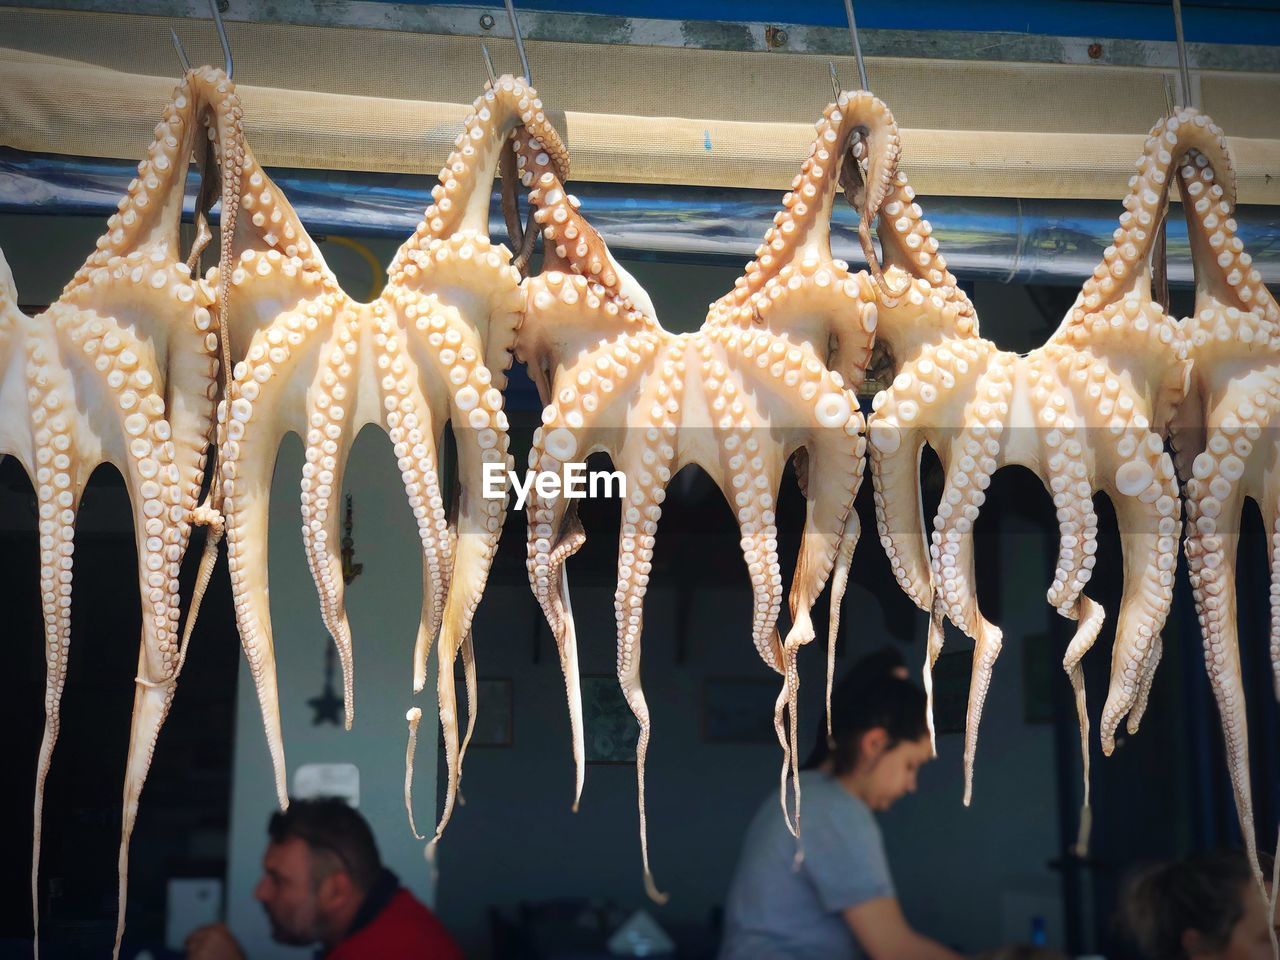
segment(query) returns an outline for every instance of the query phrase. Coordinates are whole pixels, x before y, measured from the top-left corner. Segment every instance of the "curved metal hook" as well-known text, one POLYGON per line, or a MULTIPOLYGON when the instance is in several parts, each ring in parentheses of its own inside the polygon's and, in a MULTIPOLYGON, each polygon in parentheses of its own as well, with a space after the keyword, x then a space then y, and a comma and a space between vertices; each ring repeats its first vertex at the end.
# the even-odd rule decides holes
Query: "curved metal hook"
POLYGON ((180 39, 174 30, 170 29, 171 40, 182 65, 184 74, 191 71, 191 67, 190 62, 180 39))
POLYGON ((853 4, 853 0, 845 0, 845 8, 852 41, 852 44, 862 90, 869 91, 869 85, 857 27, 853 4))
POLYGON ((1182 88, 1183 104, 1188 107, 1193 107, 1192 90, 1183 27, 1181 4, 1180 0, 1172 0, 1175 28, 1175 34, 1182 88))
MULTIPOLYGON (((229 80, 233 78, 234 70, 234 63, 227 34, 218 4, 218 0, 209 0, 210 7, 224 57, 224 72, 229 80)), ((170 28, 170 34, 173 45, 182 65, 184 73, 188 72, 192 69, 190 61, 181 41, 176 32, 170 28)))
POLYGON ((218 8, 218 0, 209 0, 209 8, 214 16, 214 27, 218 33, 218 41, 223 47, 223 66, 227 75, 227 79, 232 79, 236 74, 236 61, 232 60, 232 46, 227 39, 227 24, 223 24, 223 13, 218 8))
POLYGON ((497 83, 497 78, 491 57, 486 44, 482 43, 481 47, 483 60, 484 60, 487 78, 491 87, 496 87, 497 83))
POLYGON ((517 50, 521 64, 525 82, 532 87, 531 74, 517 17, 512 0, 504 0, 517 50))

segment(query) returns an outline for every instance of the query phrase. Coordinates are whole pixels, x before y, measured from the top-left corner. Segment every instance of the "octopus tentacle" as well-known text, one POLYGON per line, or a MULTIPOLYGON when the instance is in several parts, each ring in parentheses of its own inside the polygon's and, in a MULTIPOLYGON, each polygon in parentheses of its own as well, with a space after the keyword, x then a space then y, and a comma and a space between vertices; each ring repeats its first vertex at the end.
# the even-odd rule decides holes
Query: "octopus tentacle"
MULTIPOLYGON (((675 336, 660 328, 646 293, 620 269, 536 150, 536 138, 516 133, 515 149, 546 243, 544 274, 524 281, 528 307, 517 337, 516 356, 528 363, 546 407, 530 461, 531 467, 553 471, 596 450, 607 452, 637 488, 656 531, 662 475, 691 462, 702 466, 727 497, 739 522, 742 546, 753 586, 753 640, 760 656, 785 677, 774 719, 783 749, 782 793, 799 751, 780 718, 794 708, 797 686, 795 650, 813 636, 808 610, 828 578, 848 517, 862 456, 861 419, 841 379, 823 365, 829 349, 829 320, 866 302, 844 265, 830 259, 825 230, 833 188, 825 191, 825 210, 800 183, 771 238, 787 254, 756 278, 762 286, 774 272, 790 271, 769 302, 771 333, 754 327, 748 282, 713 306, 700 332, 675 336), (802 448, 809 457, 833 442, 845 454, 812 510, 801 562, 803 583, 794 591, 794 625, 784 645, 775 628, 782 600, 774 500, 786 456, 802 448), (824 223, 787 246, 809 204, 819 209, 824 223), (642 451, 638 466, 624 450, 629 441, 642 451)), ((528 563, 531 585, 560 644, 576 738, 576 665, 567 655, 573 627, 562 563, 583 541, 573 509, 557 497, 536 500, 531 518, 528 563)), ((650 733, 648 708, 639 694, 638 664, 643 584, 622 572, 628 564, 625 534, 620 549, 620 679, 641 725, 646 750, 650 733)), ((876 311, 866 309, 847 355, 867 359, 876 311)), ((815 181, 837 169, 829 148, 821 139, 806 171, 815 181)), ((655 894, 646 862, 646 887, 655 894)))
POLYGON ((1203 447, 1179 451, 1192 462, 1189 476, 1184 477, 1188 521, 1185 547, 1203 640, 1206 668, 1218 706, 1237 813, 1256 882, 1261 890, 1265 881, 1258 861, 1248 753, 1247 721, 1236 622, 1235 559, 1243 498, 1252 497, 1260 504, 1272 544, 1272 661, 1275 666, 1276 500, 1280 490, 1273 475, 1274 444, 1262 442, 1265 429, 1280 416, 1280 365, 1276 364, 1280 308, 1265 286, 1238 236, 1233 213, 1234 179, 1229 160, 1196 150, 1188 154, 1177 171, 1197 278, 1195 314, 1184 321, 1184 334, 1194 363, 1195 399, 1199 406, 1186 418, 1204 429, 1203 447))
MULTIPOLYGON (((486 238, 490 190, 504 141, 518 123, 538 131, 553 169, 567 170, 567 156, 533 89, 506 76, 475 102, 421 222, 395 255, 381 299, 360 305, 341 291, 291 206, 249 154, 243 162, 243 217, 233 243, 239 258, 229 280, 242 294, 228 324, 238 353, 247 358, 231 391, 227 435, 232 445, 251 435, 255 458, 267 458, 289 429, 305 434, 308 460, 303 476, 304 540, 324 619, 341 652, 348 725, 352 717, 352 662, 333 506, 350 442, 362 424, 377 421, 392 437, 407 499, 414 512, 423 553, 424 607, 415 642, 414 689, 424 686, 428 644, 437 643, 438 691, 449 769, 448 800, 436 837, 449 819, 461 772, 452 664, 461 651, 468 683, 468 708, 474 712, 475 672, 470 626, 494 555, 506 505, 480 496, 485 465, 507 461, 507 426, 500 395, 523 302, 509 252, 486 238), (450 420, 457 440, 461 495, 456 525, 451 525, 443 504, 437 450, 450 420), (263 411, 263 398, 273 377, 271 405, 263 411), (257 426, 258 418, 270 419, 270 429, 257 426)), ((265 592, 265 553, 249 547, 238 529, 233 574, 242 637, 255 674, 280 786, 285 778, 278 731, 274 668, 265 592)), ((267 485, 256 476, 257 489, 244 491, 234 465, 225 479, 244 501, 234 526, 265 522, 267 485)), ((227 460, 244 454, 237 446, 227 460)))
MULTIPOLYGON (((1188 151, 1194 150, 1210 158, 1218 170, 1231 171, 1230 156, 1221 130, 1203 115, 1185 109, 1160 121, 1152 128, 1136 167, 1114 237, 1092 275, 1083 285, 1079 296, 1053 338, 1061 341, 1074 327, 1091 322, 1092 317, 1140 286, 1150 301, 1150 256, 1157 229, 1167 203, 1168 190, 1177 166, 1188 151)), ((1234 195, 1233 178, 1230 189, 1234 195)))
POLYGON ((351 635, 344 604, 344 584, 339 546, 341 511, 335 507, 341 496, 344 468, 354 436, 353 409, 356 399, 356 368, 350 361, 356 350, 359 331, 355 317, 347 316, 336 321, 329 339, 320 352, 318 370, 307 391, 304 416, 307 427, 305 437, 306 455, 301 486, 301 531, 307 561, 319 597, 322 619, 337 648, 343 676, 345 727, 350 730, 354 719, 354 685, 351 635))
POLYGON ((839 607, 847 581, 848 567, 860 533, 854 505, 862 480, 866 448, 865 423, 852 394, 844 391, 839 375, 833 371, 825 377, 824 389, 812 412, 820 427, 809 459, 813 469, 801 550, 788 601, 793 624, 783 646, 792 678, 791 701, 791 750, 798 811, 798 689, 797 653, 800 646, 813 640, 814 632, 810 617, 812 607, 835 568, 836 574, 832 584, 828 665, 828 702, 834 674, 834 639, 839 620, 839 607))
MULTIPOLYGON (((37 379, 31 381, 27 399, 34 411, 40 411, 42 422, 33 440, 38 450, 33 457, 20 455, 36 493, 40 538, 40 586, 45 642, 45 723, 37 762, 33 822, 31 891, 34 929, 39 931, 39 865, 42 833, 44 789, 60 729, 60 704, 66 681, 71 634, 71 601, 75 519, 88 476, 74 441, 57 453, 53 443, 70 435, 63 431, 51 432, 60 418, 49 421, 44 411, 59 415, 62 395, 75 395, 67 372, 43 369, 37 379)), ((10 314, 0 318, 0 329, 16 332, 19 325, 28 326, 33 322, 16 310, 16 295, 4 259, 0 259, 0 313, 10 314)), ((4 358, 7 337, 0 336, 0 361, 4 358)), ((13 360, 22 361, 17 350, 13 360)), ((0 448, 12 446, 0 441, 0 448)))
POLYGON ((397 338, 386 339, 387 372, 379 383, 384 426, 392 442, 409 505, 413 511, 423 554, 424 611, 415 643, 413 685, 414 692, 419 692, 425 687, 428 648, 440 628, 446 590, 451 573, 455 533, 450 530, 439 479, 435 417, 397 338))
MULTIPOLYGON (((709 408, 718 449, 721 489, 732 506, 740 533, 740 546, 750 574, 753 597, 752 641, 765 664, 782 673, 786 663, 777 642, 776 625, 782 601, 782 579, 778 557, 775 495, 782 470, 781 459, 766 441, 767 419, 756 404, 759 399, 742 393, 732 375, 732 356, 716 356, 713 342, 702 342, 703 385, 710 399, 709 408)), ((761 332, 755 338, 755 343, 742 350, 742 359, 757 358, 776 367, 779 377, 795 363, 782 359, 787 347, 786 341, 761 332)))
POLYGON ((422 713, 421 708, 413 707, 406 712, 406 720, 408 724, 408 737, 406 751, 406 770, 404 786, 404 801, 410 829, 416 840, 422 840, 426 838, 417 831, 413 813, 412 796, 413 767, 416 748, 418 728, 420 724, 422 713))
MULTIPOLYGON (((657 351, 656 337, 648 334, 622 337, 581 356, 545 411, 530 454, 530 466, 542 471, 560 472, 566 463, 583 462, 590 451, 602 447, 615 453, 607 434, 608 413, 616 397, 627 396, 647 380, 654 380, 653 418, 644 434, 654 455, 669 464, 674 456, 667 404, 680 389, 660 378, 645 377, 657 351)), ((536 491, 531 503, 527 563, 534 592, 556 635, 569 703, 576 774, 575 807, 579 799, 584 778, 585 751, 582 741, 580 690, 578 686, 576 640, 563 565, 585 540, 575 513, 563 496, 546 497, 536 491)), ((558 289, 558 303, 579 315, 604 312, 598 285, 589 283, 584 277, 548 276, 549 289, 558 289)), ((639 657, 638 628, 633 651, 623 648, 630 638, 619 625, 619 671, 630 656, 639 657)), ((634 614, 640 617, 640 595, 636 597, 634 614)), ((680 358, 670 357, 673 371, 680 358)), ((661 496, 648 510, 655 513, 661 496)), ((640 496, 634 488, 628 494, 640 496)))
MULTIPOLYGON (((426 209, 423 219, 402 251, 428 247, 432 239, 441 239, 463 232, 487 235, 489 219, 490 189, 495 178, 503 146, 515 125, 522 125, 538 140, 561 179, 567 179, 569 167, 568 153, 547 116, 535 91, 518 79, 504 74, 494 85, 487 84, 484 93, 476 99, 442 171, 439 184, 432 190, 432 202, 426 209)), ((391 272, 397 270, 402 261, 399 255, 392 265, 391 272)))
MULTIPOLYGON (((1082 808, 1076 850, 1082 854, 1087 851, 1091 820, 1089 735, 1090 729, 1082 660, 1095 643, 1105 619, 1105 610, 1083 593, 1095 564, 1098 523, 1092 500, 1093 489, 1084 457, 1088 448, 1088 435, 1080 397, 1070 390, 1062 391, 1051 370, 1043 369, 1036 362, 1037 390, 1043 390, 1045 402, 1041 407, 1045 432, 1040 441, 1043 479, 1053 498, 1059 529, 1059 553, 1053 580, 1046 598, 1061 616, 1078 623, 1062 662, 1072 687, 1080 732, 1083 790, 1082 808)), ((1074 360, 1075 373, 1101 375, 1102 370, 1088 371, 1088 356, 1080 353, 1074 360)), ((1086 391, 1086 396, 1101 395, 1101 390, 1086 391)))
MULTIPOLYGON (((140 584, 144 600, 142 641, 123 797, 116 953, 123 928, 128 848, 140 796, 181 665, 177 571, 186 548, 208 442, 214 373, 208 306, 214 301, 208 287, 192 279, 190 266, 181 259, 179 227, 187 168, 194 149, 208 133, 222 166, 224 189, 234 183, 239 127, 238 102, 222 74, 207 69, 186 74, 162 116, 149 151, 95 250, 66 286, 57 305, 18 332, 27 347, 26 368, 15 382, 30 382, 29 399, 42 407, 25 411, 7 399, 6 418, 32 425, 19 459, 34 473, 36 486, 56 491, 44 506, 61 509, 64 529, 74 520, 74 506, 61 504, 69 495, 75 503, 87 475, 99 462, 114 462, 123 472, 134 508, 140 584), (74 457, 81 475, 73 485, 65 468, 74 457), (74 373, 74 383, 55 372, 74 373)), ((59 722, 57 697, 47 700, 46 728, 37 774, 36 819, 59 722)), ((33 900, 37 891, 39 829, 33 835, 33 900)), ((63 648, 58 664, 49 663, 55 690, 68 652, 63 648)), ((0 293, 0 327, 14 321, 0 293)), ((235 223, 236 206, 233 200, 223 207, 227 224, 235 223)), ((12 278, 4 265, 2 286, 12 293, 12 278)), ((14 438, 0 438, 0 447, 8 448, 14 438)))
MULTIPOLYGON (((1121 719, 1135 707, 1149 661, 1158 656, 1157 641, 1172 602, 1172 587, 1180 530, 1180 505, 1172 463, 1159 436, 1150 430, 1146 418, 1136 411, 1133 396, 1122 389, 1116 401, 1116 410, 1105 427, 1112 443, 1102 443, 1096 454, 1101 485, 1113 500, 1120 529, 1125 576, 1112 659, 1111 684, 1099 727, 1104 753, 1110 754, 1114 747, 1114 733, 1121 719), (1126 399, 1132 413, 1126 414, 1126 399)), ((1136 718, 1130 715, 1129 730, 1136 733, 1136 718)))
POLYGON ((994 665, 1002 646, 1002 632, 984 617, 978 608, 973 572, 973 527, 1001 452, 1001 437, 1009 423, 1009 406, 1013 385, 1005 356, 996 355, 976 383, 975 397, 964 412, 965 427, 951 443, 946 458, 948 471, 944 493, 934 523, 931 550, 934 590, 939 592, 947 616, 975 641, 965 736, 965 805, 970 803, 979 724, 994 665))
POLYGON ((815 125, 817 133, 809 152, 782 205, 754 258, 721 303, 724 308, 745 306, 759 295, 784 266, 823 254, 829 259, 829 234, 830 212, 851 138, 860 133, 866 145, 869 185, 861 212, 859 234, 869 266, 883 290, 884 282, 870 237, 870 226, 880 212, 895 175, 900 143, 894 118, 884 103, 864 90, 853 93, 842 92, 835 103, 830 104, 815 125))
POLYGON ((944 302, 955 306, 958 316, 968 320, 976 333, 977 317, 971 301, 947 266, 929 222, 924 216, 914 190, 908 182, 905 172, 898 170, 892 179, 879 222, 878 232, 887 269, 895 266, 908 275, 924 281, 931 290, 942 295, 944 302))
POLYGON ((1139 681, 1137 697, 1127 720, 1127 728, 1131 734, 1137 732, 1147 707, 1155 673, 1163 654, 1163 643, 1160 635, 1156 635, 1152 640, 1152 650, 1139 681))
POLYGON ((651 717, 640 683, 640 639, 643 621, 643 602, 651 567, 657 525, 676 452, 662 437, 674 433, 674 424, 663 400, 670 397, 678 406, 684 384, 678 374, 670 382, 653 376, 645 392, 659 414, 655 416, 652 431, 628 431, 620 452, 619 467, 633 481, 623 505, 619 541, 618 578, 614 604, 617 623, 617 670, 622 692, 640 727, 636 750, 638 803, 644 883, 647 895, 657 903, 665 902, 668 896, 658 890, 650 868, 645 811, 645 761, 651 733, 651 717))
POLYGON ((229 414, 219 435, 229 568, 238 630, 258 697, 268 748, 272 759, 277 797, 282 809, 288 808, 288 795, 269 600, 267 559, 270 488, 279 441, 288 430, 288 422, 279 423, 292 369, 304 360, 292 346, 288 333, 315 333, 323 320, 327 328, 333 321, 332 298, 307 303, 299 313, 286 314, 258 336, 236 369, 229 414))
POLYGON ((860 536, 860 522, 856 510, 850 509, 841 536, 831 579, 831 590, 827 653, 827 677, 825 703, 826 722, 828 738, 833 735, 831 705, 835 674, 836 645, 839 637, 841 606, 847 586, 852 557, 860 536))
MULTIPOLYGON (((1243 389, 1227 396, 1214 413, 1222 426, 1210 430, 1206 447, 1194 460, 1192 476, 1186 481, 1188 533, 1185 549, 1196 607, 1204 639, 1205 666, 1220 714, 1228 767, 1247 852, 1256 864, 1256 839, 1253 828, 1253 807, 1248 761, 1247 718, 1237 630, 1235 574, 1239 532, 1237 525, 1245 494, 1244 485, 1229 479, 1233 474, 1238 482, 1244 462, 1233 448, 1241 406, 1254 407, 1251 393, 1243 389), (1232 412, 1220 416, 1223 406, 1232 412)), ((1270 415, 1280 411, 1280 401, 1273 393, 1264 408, 1270 415)))
POLYGON ((1280 491, 1269 491, 1266 500, 1267 529, 1270 535, 1270 637, 1269 650, 1273 673, 1273 680, 1276 698, 1280 701, 1280 491))
POLYGON ((922 505, 919 486, 919 461, 925 443, 931 441, 940 452, 946 448, 944 438, 962 422, 959 406, 974 388, 976 378, 989 361, 993 348, 986 341, 963 340, 924 345, 918 357, 904 365, 890 387, 876 396, 868 426, 875 489, 878 532, 900 586, 922 610, 932 607, 932 564, 923 534, 922 505))
MULTIPOLYGON (((840 608, 847 583, 850 562, 860 534, 860 525, 853 505, 861 484, 866 450, 865 422, 852 393, 839 396, 844 384, 838 373, 832 372, 820 408, 815 405, 814 414, 821 427, 811 455, 805 446, 796 452, 796 475, 806 502, 806 523, 789 602, 793 623, 800 625, 799 634, 793 626, 793 635, 800 636, 806 628, 812 632, 809 613, 826 580, 831 577, 826 704, 828 734, 831 729, 830 699, 834 681, 835 645, 839 630, 840 608)), ((793 728, 792 758, 798 761, 793 728)))
MULTIPOLYGON (((787 776, 796 763, 786 716, 795 701, 798 689, 792 656, 778 640, 776 626, 782 599, 782 577, 778 559, 775 494, 783 466, 781 452, 761 443, 768 425, 752 396, 740 394, 728 367, 709 341, 703 341, 701 352, 704 390, 711 399, 709 410, 720 461, 718 472, 722 491, 732 506, 741 534, 740 544, 750 577, 753 597, 752 641, 765 663, 785 677, 775 707, 774 728, 784 755, 780 780, 780 804, 792 833, 798 832, 798 810, 795 825, 791 821, 786 799, 787 776)), ((745 360, 756 358, 781 378, 790 365, 786 341, 762 332, 740 353, 745 360)))
POLYGON ((923 528, 923 512, 919 484, 919 465, 926 441, 923 429, 913 425, 902 427, 895 421, 891 406, 882 417, 876 415, 890 402, 888 392, 882 392, 875 397, 876 407, 868 427, 877 532, 896 580, 905 593, 920 609, 929 610, 930 570, 923 528))
POLYGON ((856 204, 860 213, 859 234, 873 274, 886 296, 890 295, 870 241, 870 224, 876 219, 891 187, 900 149, 896 125, 886 105, 867 92, 842 93, 819 120, 812 148, 755 256, 730 292, 710 307, 707 326, 728 325, 750 330, 763 326, 809 344, 821 359, 853 386, 861 384, 870 357, 875 321, 874 313, 862 314, 862 325, 845 323, 846 315, 859 313, 859 285, 845 262, 833 258, 830 249, 830 215, 842 173, 859 165, 848 145, 853 138, 860 153, 867 154, 869 189, 860 190, 856 204))
POLYGON ((441 722, 445 732, 446 758, 450 768, 445 812, 437 825, 436 838, 442 834, 460 777, 458 739, 454 709, 453 666, 463 641, 470 635, 472 621, 485 585, 505 515, 505 499, 489 499, 481 496, 485 464, 500 464, 505 471, 513 465, 508 452, 507 420, 502 408, 502 396, 492 385, 492 375, 480 361, 479 351, 464 344, 451 357, 452 350, 432 355, 450 391, 449 409, 455 428, 460 488, 457 540, 437 650, 441 722))

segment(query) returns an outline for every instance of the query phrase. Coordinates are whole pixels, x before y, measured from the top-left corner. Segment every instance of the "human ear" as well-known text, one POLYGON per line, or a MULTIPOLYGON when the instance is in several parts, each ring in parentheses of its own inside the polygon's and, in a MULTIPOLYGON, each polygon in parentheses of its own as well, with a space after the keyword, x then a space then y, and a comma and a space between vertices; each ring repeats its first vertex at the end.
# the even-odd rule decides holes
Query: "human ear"
POLYGON ((877 727, 863 733, 859 743, 861 759, 876 760, 883 754, 888 742, 888 733, 883 728, 877 727))
POLYGON ((1184 954, 1190 958, 1200 957, 1209 955, 1212 951, 1206 950, 1204 940, 1200 932, 1191 928, 1184 930, 1180 938, 1184 954))
POLYGON ((348 874, 343 870, 337 870, 327 876, 322 880, 318 891, 317 898, 322 907, 328 909, 342 904, 350 899, 354 891, 354 887, 348 874))

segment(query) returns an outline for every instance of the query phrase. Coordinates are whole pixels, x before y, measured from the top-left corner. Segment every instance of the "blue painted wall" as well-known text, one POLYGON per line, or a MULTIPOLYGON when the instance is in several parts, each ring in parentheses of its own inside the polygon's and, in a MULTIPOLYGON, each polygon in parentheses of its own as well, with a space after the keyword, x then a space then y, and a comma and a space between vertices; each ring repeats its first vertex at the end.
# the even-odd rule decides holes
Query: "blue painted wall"
MULTIPOLYGON (((1171 4, 1165 0, 1038 0, 1034 4, 1012 0, 970 0, 961 4, 944 0, 919 0, 907 5, 886 0, 862 0, 857 5, 858 26, 871 29, 970 30, 1064 36, 1097 36, 1143 40, 1172 40, 1174 35, 1171 4)), ((651 18, 796 23, 823 26, 845 25, 843 5, 832 0, 821 4, 796 4, 782 0, 705 0, 699 3, 659 0, 640 5, 631 0, 528 0, 519 4, 519 9, 600 14, 651 18)), ((1190 42, 1280 44, 1280 1, 1268 0, 1201 0, 1183 5, 1185 36, 1190 42)))

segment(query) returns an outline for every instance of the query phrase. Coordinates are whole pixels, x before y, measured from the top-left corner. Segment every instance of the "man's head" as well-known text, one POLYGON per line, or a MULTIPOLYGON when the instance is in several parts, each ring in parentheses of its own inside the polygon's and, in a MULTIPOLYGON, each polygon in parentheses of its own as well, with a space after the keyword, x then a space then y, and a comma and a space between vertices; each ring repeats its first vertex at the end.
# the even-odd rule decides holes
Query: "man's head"
POLYGON ((287 812, 275 812, 268 826, 269 842, 263 860, 263 876, 254 892, 270 919, 273 938, 282 943, 298 945, 335 942, 346 932, 365 897, 379 877, 382 867, 375 841, 366 820, 341 800, 333 799, 292 801, 287 812))

